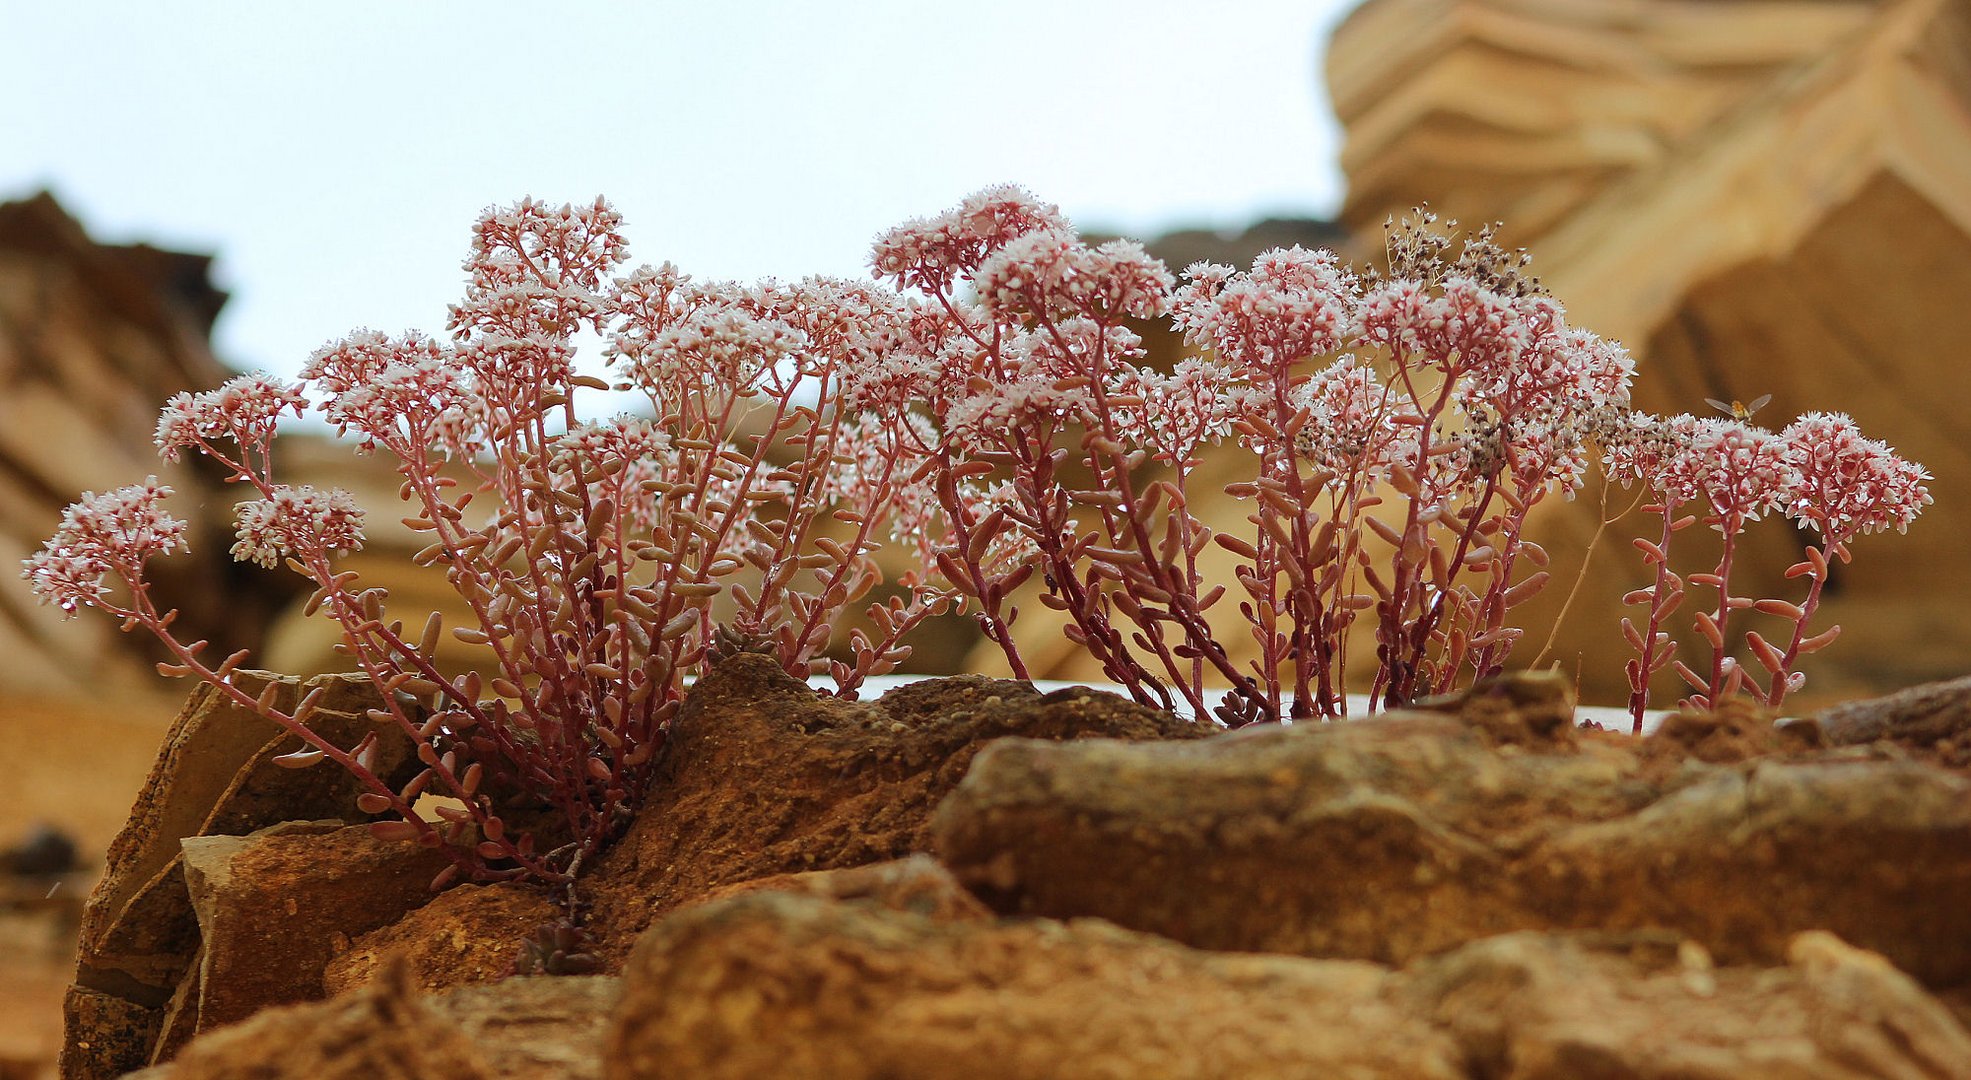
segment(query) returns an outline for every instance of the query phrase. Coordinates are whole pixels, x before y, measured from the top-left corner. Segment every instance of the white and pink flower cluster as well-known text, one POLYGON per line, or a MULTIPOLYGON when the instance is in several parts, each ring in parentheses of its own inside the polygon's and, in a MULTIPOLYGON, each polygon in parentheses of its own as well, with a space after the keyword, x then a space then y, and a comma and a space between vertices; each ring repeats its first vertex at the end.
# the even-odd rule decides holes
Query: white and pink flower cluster
POLYGON ((1735 529, 1774 510, 1835 543, 1891 528, 1903 531, 1932 499, 1927 486, 1928 471, 1896 454, 1886 443, 1863 436, 1854 421, 1844 413, 1805 413, 1777 434, 1736 417, 1699 418, 1686 414, 1663 418, 1631 413, 1604 440, 1610 474, 1627 483, 1641 480, 1661 501, 1674 505, 1701 501, 1716 527, 1735 529))
POLYGON ((1634 541, 1656 576, 1653 586, 1630 593, 1628 602, 1648 606, 1646 630, 1624 619, 1624 631, 1641 656, 1630 662, 1631 709, 1638 732, 1650 695, 1650 675, 1670 666, 1692 693, 1689 703, 1709 706, 1736 692, 1774 708, 1805 683, 1806 673, 1792 669, 1799 657, 1825 646, 1840 632, 1837 625, 1811 637, 1807 632, 1828 581, 1832 561, 1849 559, 1848 544, 1859 535, 1894 528, 1902 532, 1930 500, 1927 472, 1880 441, 1864 437, 1848 415, 1807 413, 1777 433, 1751 423, 1747 414, 1699 419, 1686 414, 1665 418, 1629 413, 1608 426, 1603 438, 1609 474, 1626 484, 1640 481, 1652 494, 1663 525, 1658 539, 1634 541), (1746 527, 1773 511, 1820 538, 1787 573, 1788 578, 1806 577, 1810 584, 1802 601, 1734 596, 1732 581, 1736 553, 1746 527), (1694 627, 1711 648, 1709 674, 1675 659, 1673 637, 1663 626, 1686 597, 1685 578, 1671 570, 1673 534, 1699 520, 1722 535, 1721 555, 1715 568, 1687 579, 1710 590, 1716 602, 1693 616, 1694 627), (1752 628, 1742 633, 1745 652, 1768 676, 1763 688, 1748 677, 1733 630, 1736 614, 1746 608, 1790 622, 1790 637, 1776 643, 1752 628), (1677 517, 1684 506, 1695 506, 1701 513, 1677 517))
POLYGON ((1919 465, 1898 456, 1886 443, 1862 436, 1854 421, 1844 414, 1817 412, 1801 416, 1781 432, 1791 473, 1780 503, 1787 516, 1831 540, 1842 543, 1856 536, 1892 528, 1902 533, 1932 499, 1926 483, 1931 475, 1919 465))
POLYGON ((363 528, 364 514, 350 493, 340 488, 318 489, 308 485, 275 485, 265 498, 241 503, 236 507, 237 541, 231 551, 235 559, 274 569, 284 558, 300 556, 319 558, 361 549, 364 541, 363 528))
POLYGON ((187 523, 169 514, 161 504, 174 490, 153 476, 143 483, 98 493, 88 492, 64 510, 62 522, 42 551, 26 560, 23 573, 35 595, 71 614, 81 607, 105 603, 104 576, 114 574, 126 580, 137 578, 150 558, 186 548, 187 523))
POLYGON ((264 451, 283 414, 304 415, 308 403, 300 388, 265 374, 256 373, 232 379, 214 390, 199 393, 179 392, 165 403, 157 423, 154 440, 162 459, 175 463, 187 448, 210 454, 217 443, 230 442, 244 451, 264 451))

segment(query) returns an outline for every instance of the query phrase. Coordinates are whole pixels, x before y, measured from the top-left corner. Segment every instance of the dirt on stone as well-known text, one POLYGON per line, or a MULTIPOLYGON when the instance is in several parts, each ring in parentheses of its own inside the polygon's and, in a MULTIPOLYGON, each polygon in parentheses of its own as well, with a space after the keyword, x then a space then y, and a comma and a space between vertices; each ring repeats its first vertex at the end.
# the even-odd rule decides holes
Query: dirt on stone
POLYGON ((1728 699, 1715 710, 1683 710, 1669 715, 1638 748, 1648 762, 1676 765, 1688 760, 1712 764, 1727 764, 1780 755, 1803 754, 1823 748, 1829 743, 1818 722, 1810 719, 1780 723, 1774 711, 1741 699, 1728 699))
POLYGON ((423 992, 496 981, 514 973, 524 942, 545 925, 561 917, 562 909, 543 889, 507 883, 463 885, 445 891, 393 923, 347 941, 326 966, 322 979, 324 993, 334 997, 366 985, 391 958, 401 958, 408 966, 411 984, 423 992))
POLYGON ((585 884, 599 954, 611 969, 623 961, 639 933, 661 914, 726 886, 774 875, 875 863, 928 849, 930 812, 963 778, 980 748, 1008 735, 1035 740, 1165 740, 1199 738, 1211 729, 1095 691, 1075 688, 1042 695, 1026 683, 973 676, 924 681, 892 691, 871 704, 820 697, 765 656, 739 655, 717 667, 695 686, 668 734, 651 797, 627 835, 605 854, 585 884))

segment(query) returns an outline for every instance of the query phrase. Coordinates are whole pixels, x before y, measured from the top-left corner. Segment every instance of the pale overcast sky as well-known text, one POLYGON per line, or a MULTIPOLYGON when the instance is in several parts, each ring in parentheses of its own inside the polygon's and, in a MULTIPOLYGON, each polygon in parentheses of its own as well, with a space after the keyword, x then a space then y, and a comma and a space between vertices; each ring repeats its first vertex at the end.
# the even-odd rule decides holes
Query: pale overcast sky
POLYGON ((0 0, 0 200, 51 188, 98 238, 218 253, 218 283, 235 294, 217 330, 220 353, 233 364, 292 374, 314 347, 357 326, 438 331, 459 287, 469 225, 481 207, 529 194, 558 202, 607 195, 626 216, 633 262, 670 260, 704 278, 861 274, 870 237, 906 217, 936 212, 986 184, 1013 180, 1060 204, 1085 228, 1144 234, 1185 225, 1236 226, 1266 214, 1329 214, 1340 201, 1336 137, 1318 68, 1325 36, 1353 0, 1068 0, 623 3, 166 3, 0 0))

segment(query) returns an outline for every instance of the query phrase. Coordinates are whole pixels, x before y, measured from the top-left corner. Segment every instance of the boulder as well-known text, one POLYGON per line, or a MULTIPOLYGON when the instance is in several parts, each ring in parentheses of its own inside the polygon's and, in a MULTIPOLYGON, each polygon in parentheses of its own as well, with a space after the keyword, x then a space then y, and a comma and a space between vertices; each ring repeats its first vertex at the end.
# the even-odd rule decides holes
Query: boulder
POLYGON ((1666 933, 1528 932, 1494 936, 1396 969, 1371 963, 1196 950, 1096 920, 939 921, 910 911, 785 893, 757 892, 682 909, 651 928, 633 954, 605 1046, 605 1076, 617 1080, 686 1075, 721 1080, 798 1076, 822 1080, 1129 1077, 1295 1077, 1424 1078, 1786 1080, 1803 1076, 1971 1078, 1971 1036, 1945 1006, 1881 958, 1820 931, 1796 935, 1778 965, 1721 965, 1698 943, 1666 933))
MULTIPOLYGON (((367 827, 331 822, 285 823, 241 837, 215 836, 186 838, 184 870, 202 941, 198 966, 186 979, 197 986, 186 1005, 196 1009, 192 1031, 201 1032, 242 1020, 265 1007, 321 999, 324 995, 324 968, 353 936, 393 923, 431 899, 430 881, 450 863, 442 853, 421 846, 372 838, 367 827)), ((161 1043, 153 1057, 166 1059, 177 1047, 161 1043)))
POLYGON ((996 911, 1063 918, 1095 916, 1201 947, 1403 963, 1502 932, 1537 929, 1667 929, 1691 937, 1723 960, 1778 963, 1794 933, 1823 928, 1880 953, 1931 987, 1971 981, 1971 909, 1960 901, 1971 887, 1971 780, 1931 766, 1840 753, 1783 755, 1715 765, 1604 736, 1549 748, 1489 745, 1484 731, 1450 717, 1407 714, 1358 723, 1247 730, 1202 742, 1140 745, 1005 740, 986 748, 933 820, 934 852, 996 911))
POLYGON ((1417 963, 1397 975, 1397 998, 1452 1036, 1464 1050, 1470 1075, 1528 1080, 1574 1080, 1581 1077, 1676 1077, 1682 1080, 1750 1080, 1804 1077, 1971 1077, 1971 1036, 1942 1004, 1878 955, 1854 948, 1823 932, 1807 932, 1791 939, 1783 966, 1718 966, 1702 947, 1672 935, 1502 934, 1417 963))

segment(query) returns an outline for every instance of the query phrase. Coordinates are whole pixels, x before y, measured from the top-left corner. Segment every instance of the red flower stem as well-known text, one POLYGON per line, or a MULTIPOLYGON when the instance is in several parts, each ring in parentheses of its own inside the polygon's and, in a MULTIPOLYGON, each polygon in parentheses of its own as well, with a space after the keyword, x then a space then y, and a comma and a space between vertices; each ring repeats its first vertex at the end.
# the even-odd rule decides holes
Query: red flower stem
MULTIPOLYGON (((1422 562, 1413 565, 1405 549, 1410 536, 1418 527, 1422 506, 1417 493, 1406 495, 1407 511, 1392 565, 1391 597, 1382 604, 1377 636, 1379 654, 1383 656, 1371 693, 1372 708, 1379 702, 1386 707, 1407 703, 1416 677, 1403 653, 1403 630, 1413 595, 1420 592, 1422 562)), ((1428 467, 1434 425, 1449 402, 1457 379, 1464 375, 1462 366, 1447 367, 1436 396, 1418 424, 1418 484, 1424 483, 1423 470, 1428 467)), ((1421 404, 1406 350, 1398 346, 1392 349, 1395 369, 1411 402, 1421 404)))
POLYGON ((1715 709, 1720 703, 1726 679, 1725 660, 1729 653, 1728 621, 1730 616, 1730 603, 1729 580, 1734 560, 1736 536, 1743 524, 1736 513, 1727 516, 1724 525, 1722 554, 1714 573, 1719 599, 1714 621, 1720 642, 1714 645, 1708 696, 1708 706, 1715 709))
MULTIPOLYGON (((1178 582, 1174 569, 1161 559, 1140 515, 1134 512, 1140 501, 1122 450, 1116 449, 1100 454, 1090 453, 1088 460, 1099 484, 1105 481, 1097 461, 1107 456, 1110 470, 1107 482, 1121 496, 1127 535, 1116 527, 1114 507, 1100 508, 1111 541, 1133 543, 1154 583, 1173 599, 1167 607, 1186 637, 1186 643, 1197 650, 1237 689, 1250 686, 1250 681, 1231 661, 1197 611, 1193 581, 1178 582), (1190 604, 1175 602, 1180 595, 1189 598, 1190 604)), ((1089 378, 1099 430, 1111 443, 1121 446, 1114 438, 1116 429, 1103 385, 1108 324, 1098 321, 1096 337, 1100 344, 1095 352, 1089 378)), ((1143 636, 1190 704, 1196 717, 1206 716, 1201 687, 1182 677, 1181 668, 1155 626, 1145 626, 1143 636)), ((1139 678, 1151 680, 1169 710, 1168 691, 1130 656, 1120 636, 1111 630, 1112 646, 1117 660, 1137 670, 1139 678)), ((1040 322, 1065 355, 1073 353, 1055 323, 1043 317, 1040 322)))
POLYGON ((1667 593, 1670 573, 1668 555, 1670 545, 1673 539, 1676 504, 1666 498, 1661 507, 1662 527, 1657 545, 1660 556, 1656 566, 1655 582, 1651 594, 1650 614, 1642 638, 1638 670, 1631 677, 1631 691, 1629 707, 1632 718, 1632 735, 1641 736, 1649 698, 1650 683, 1656 664, 1656 641, 1663 622, 1670 613, 1671 607, 1667 593))
MULTIPOLYGON (((1767 704, 1774 709, 1778 708, 1788 692, 1789 673, 1800 654, 1801 646, 1807 635, 1806 630, 1818 608, 1827 575, 1817 571, 1812 573, 1812 580, 1806 597, 1801 606, 1801 614, 1796 620, 1791 640, 1781 659, 1780 669, 1772 674, 1767 695, 1767 704)), ((1821 557, 1820 564, 1831 568, 1835 550, 1843 542, 1842 538, 1824 536, 1818 549, 1821 557)))
POLYGON ((980 607, 975 617, 986 637, 1003 651, 1014 679, 1032 681, 1011 632, 1010 618, 1001 614, 1005 598, 995 598, 979 563, 970 556, 977 522, 958 496, 956 479, 952 475, 949 453, 939 452, 935 475, 938 500, 953 533, 956 564, 964 573, 963 580, 955 582, 965 594, 974 598, 980 607))
MULTIPOLYGON (((108 613, 143 626, 170 651, 178 663, 240 707, 268 719, 350 773, 371 792, 389 801, 392 810, 418 830, 421 837, 439 838, 439 830, 417 814, 407 802, 351 754, 339 748, 288 713, 272 707, 262 709, 259 700, 244 693, 231 680, 198 660, 196 654, 177 640, 169 628, 167 618, 159 614, 149 598, 148 586, 142 579, 141 567, 118 565, 112 569, 130 590, 134 607, 126 609, 105 603, 99 605, 108 613)), ((469 856, 450 844, 438 843, 439 850, 462 869, 474 870, 474 864, 469 856)), ((514 861, 525 869, 548 880, 560 880, 560 876, 513 851, 514 861)), ((386 694, 385 698, 402 723, 409 724, 386 694)), ((474 806, 473 800, 465 800, 468 807, 474 806)))
MULTIPOLYGON (((1410 649, 1407 668, 1414 673, 1421 669, 1429 649, 1431 633, 1435 630, 1451 592, 1452 586, 1463 567, 1473 539, 1496 490, 1500 473, 1495 471, 1488 475, 1473 513, 1459 534, 1456 547, 1449 561, 1444 581, 1436 583, 1437 596, 1423 616, 1415 623, 1410 632, 1410 649)), ((1445 692, 1455 677, 1455 665, 1439 673, 1440 684, 1429 687, 1431 693, 1445 692)), ((1406 696, 1414 692, 1414 683, 1402 689, 1406 696)))

